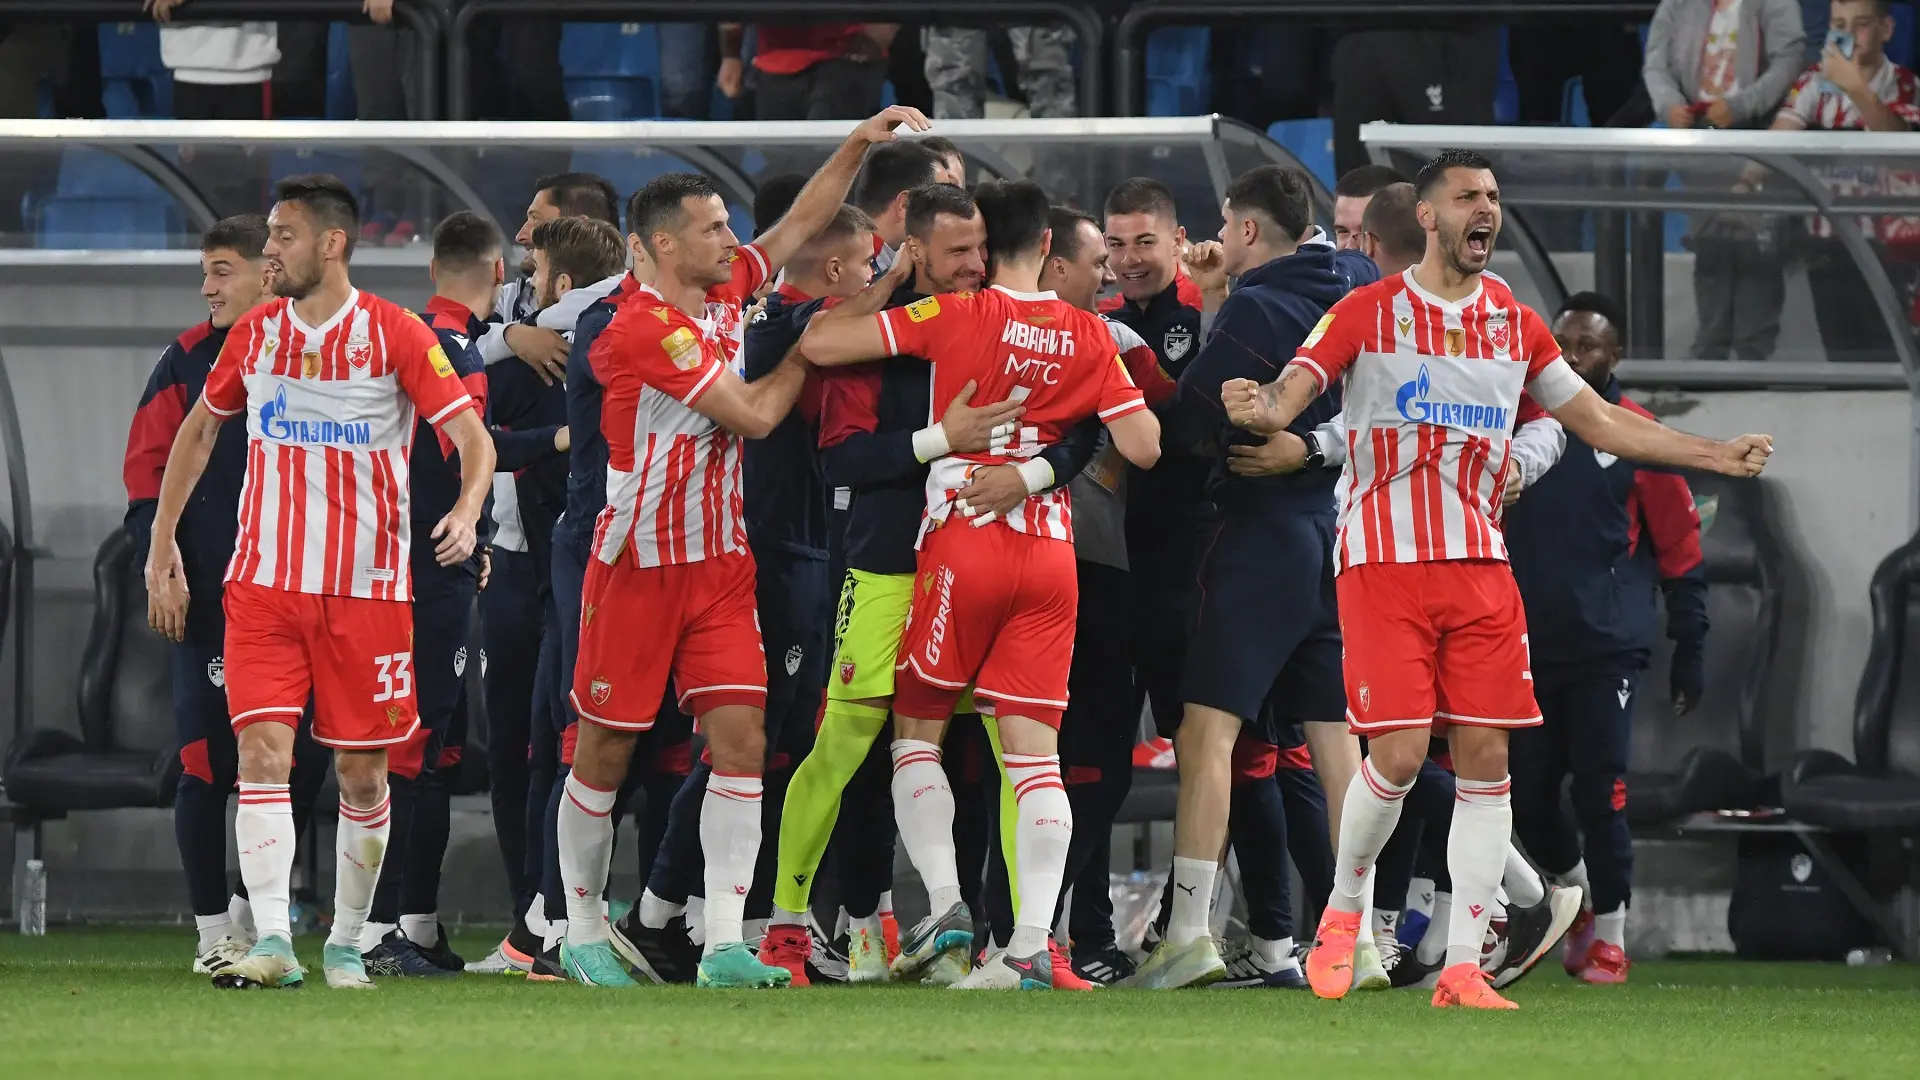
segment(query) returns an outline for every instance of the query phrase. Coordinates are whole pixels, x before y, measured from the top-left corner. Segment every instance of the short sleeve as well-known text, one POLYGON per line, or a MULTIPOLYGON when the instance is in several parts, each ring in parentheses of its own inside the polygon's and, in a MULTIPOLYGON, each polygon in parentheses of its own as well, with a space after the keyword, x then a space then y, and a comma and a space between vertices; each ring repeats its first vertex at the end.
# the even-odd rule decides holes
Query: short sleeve
POLYGON ((1521 306, 1518 311, 1522 323, 1521 340, 1527 367, 1525 390, 1541 407, 1549 411, 1560 408, 1575 397, 1587 385, 1563 358, 1557 341, 1553 337, 1544 320, 1534 310, 1521 306))
POLYGON ((1777 115, 1777 119, 1786 119, 1802 128, 1812 127, 1816 119, 1821 89, 1822 78, 1816 68, 1802 73, 1795 81, 1777 115))
POLYGON ((698 331, 681 315, 660 323, 655 316, 669 308, 655 304, 624 306, 589 353, 596 379, 610 392, 624 380, 637 380, 691 406, 719 379, 726 366, 717 350, 708 348, 698 331))
POLYGON ((463 409, 473 407, 474 403, 433 331, 415 316, 407 315, 391 320, 387 330, 387 348, 400 385, 422 417, 435 427, 442 425, 463 409))
POLYGON ((246 407, 246 390, 242 371, 245 358, 253 352, 261 332, 261 321, 257 318, 247 318, 238 323, 227 336, 205 383, 203 398, 210 412, 224 419, 238 415, 246 407))
POLYGON ((1527 378, 1529 382, 1538 377, 1552 362, 1561 358, 1561 349, 1546 322, 1531 308, 1519 305, 1518 314, 1523 324, 1521 338, 1527 366, 1527 378))
POLYGON ((1370 289, 1350 294, 1338 302, 1318 321, 1302 343, 1290 365, 1302 368, 1312 375, 1323 392, 1338 379, 1360 354, 1372 313, 1378 302, 1370 289))
POLYGON ((977 301, 973 294, 946 293, 927 297, 901 307, 885 310, 877 316, 890 355, 911 355, 927 358, 936 341, 955 339, 971 326, 977 301))
POLYGON ((710 302, 746 305, 773 275, 771 265, 764 251, 757 245, 749 243, 738 248, 731 266, 732 275, 729 281, 709 289, 707 297, 710 302))
POLYGON ((1097 406, 1099 419, 1105 424, 1148 407, 1144 396, 1132 380, 1122 358, 1116 353, 1101 366, 1104 372, 1097 406))

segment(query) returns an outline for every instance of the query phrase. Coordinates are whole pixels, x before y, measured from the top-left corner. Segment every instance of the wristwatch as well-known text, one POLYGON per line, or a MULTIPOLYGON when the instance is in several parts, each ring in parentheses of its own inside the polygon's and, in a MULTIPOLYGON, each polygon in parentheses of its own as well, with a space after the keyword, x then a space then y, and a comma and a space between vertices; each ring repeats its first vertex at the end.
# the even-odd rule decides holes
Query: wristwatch
POLYGON ((1302 437, 1306 447, 1306 453, 1303 463, 1304 467, 1310 469, 1321 469, 1326 467, 1326 456, 1320 445, 1316 432, 1310 432, 1302 437))

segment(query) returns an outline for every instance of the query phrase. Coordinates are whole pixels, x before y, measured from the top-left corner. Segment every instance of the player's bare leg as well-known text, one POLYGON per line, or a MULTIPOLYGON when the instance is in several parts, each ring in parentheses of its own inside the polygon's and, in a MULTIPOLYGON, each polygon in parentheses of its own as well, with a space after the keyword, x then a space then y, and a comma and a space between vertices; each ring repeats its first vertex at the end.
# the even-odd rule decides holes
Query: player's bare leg
POLYGON ((213 976, 213 986, 224 988, 289 988, 301 986, 304 974, 293 953, 289 911, 291 874, 296 847, 289 784, 299 709, 290 709, 284 717, 251 723, 237 732, 239 794, 234 826, 242 879, 246 884, 258 936, 256 944, 247 956, 213 976))
POLYGON ((953 838, 954 797, 941 761, 941 746, 947 719, 916 718, 895 713, 895 739, 891 747, 893 774, 891 786, 897 825, 902 843, 929 893, 930 914, 903 937, 901 951, 890 967, 895 979, 924 979, 943 984, 952 984, 967 973, 973 943, 972 916, 962 897, 953 838))
POLYGON ((390 818, 387 750, 338 750, 335 754, 335 769, 340 795, 336 848, 335 916, 323 955, 323 966, 329 987, 365 989, 373 985, 366 975, 359 940, 371 906, 389 840, 390 818))
POLYGON ((1033 718, 1010 715, 994 720, 1003 754, 1006 778, 1017 801, 1013 877, 1020 885, 1014 928, 1007 949, 995 955, 959 985, 971 989, 1053 989, 1051 926, 1062 886, 1067 853, 1072 834, 1072 812, 1060 772, 1057 729, 1033 718))
POLYGON ((1453 879, 1453 903, 1449 921, 1445 964, 1432 1000, 1434 1005, 1497 1009, 1518 1008, 1494 990, 1479 966, 1481 947, 1491 914, 1491 908, 1506 867, 1512 825, 1507 730, 1456 725, 1449 730, 1449 744, 1456 775, 1456 805, 1448 842, 1448 867, 1453 879))
POLYGON ((1175 741, 1180 778, 1175 825, 1172 902, 1165 938, 1136 972, 1131 985, 1159 990, 1210 984, 1225 976, 1226 970, 1210 931, 1210 912, 1221 854, 1227 841, 1231 798, 1232 751, 1244 724, 1240 717, 1218 709, 1187 703, 1175 741))
POLYGON ((705 733, 713 766, 704 795, 699 828, 704 860, 706 941, 697 977, 698 985, 718 987, 785 987, 793 978, 789 970, 760 962, 742 940, 743 903, 750 888, 761 841, 763 775, 766 752, 763 708, 735 704, 715 707, 697 716, 700 730, 705 733))
POLYGON ((602 902, 610 866, 615 822, 612 817, 620 784, 626 775, 638 733, 614 729, 583 720, 579 725, 573 767, 564 783, 564 797, 560 800, 556 834, 558 860, 566 893, 567 929, 561 948, 562 965, 570 978, 587 985, 625 987, 637 985, 613 951, 602 902))
POLYGON ((1358 935, 1365 918, 1366 896, 1375 861, 1398 821, 1402 800, 1413 784, 1427 752, 1430 728, 1423 726, 1383 733, 1370 739, 1369 755, 1360 765, 1346 791, 1336 849, 1333 891, 1322 917, 1307 967, 1310 985, 1319 997, 1340 999, 1352 988, 1358 935))

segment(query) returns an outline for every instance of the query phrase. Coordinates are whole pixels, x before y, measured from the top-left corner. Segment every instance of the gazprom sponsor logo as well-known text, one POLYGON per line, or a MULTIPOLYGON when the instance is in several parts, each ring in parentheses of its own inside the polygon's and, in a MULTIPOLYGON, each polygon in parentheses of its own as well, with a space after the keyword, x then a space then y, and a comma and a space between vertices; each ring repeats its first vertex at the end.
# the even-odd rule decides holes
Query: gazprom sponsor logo
POLYGON ((369 422, 338 422, 326 419, 289 419, 285 390, 282 386, 274 397, 260 408, 259 419, 262 437, 271 441, 308 445, 352 447, 371 445, 372 429, 369 422))
POLYGON ((1410 421, 1471 430, 1501 431, 1510 430, 1510 410, 1506 405, 1432 398, 1432 384, 1427 366, 1422 364, 1415 380, 1402 384, 1396 395, 1396 406, 1401 416, 1410 421))

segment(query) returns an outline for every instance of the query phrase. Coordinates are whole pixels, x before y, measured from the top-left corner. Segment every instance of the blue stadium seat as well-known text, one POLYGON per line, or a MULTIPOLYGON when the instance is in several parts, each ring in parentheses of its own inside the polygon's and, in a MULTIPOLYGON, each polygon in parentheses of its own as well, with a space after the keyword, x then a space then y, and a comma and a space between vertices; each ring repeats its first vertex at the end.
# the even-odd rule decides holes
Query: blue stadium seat
POLYGON ((1210 29, 1204 26, 1171 26, 1156 29, 1148 36, 1145 56, 1146 111, 1149 116, 1187 116, 1204 114, 1210 110, 1211 98, 1210 56, 1211 52, 1210 29))
POLYGON ((572 117, 579 121, 648 118, 659 116, 659 39, 653 23, 568 23, 563 28, 559 55, 572 117))
POLYGON ((1334 165, 1334 133, 1332 120, 1328 118, 1309 118, 1276 122, 1267 129, 1268 136, 1285 148, 1309 171, 1330 188, 1336 180, 1334 165))
POLYGON ((1888 57, 1909 70, 1913 69, 1916 45, 1915 34, 1915 13, 1913 5, 1908 3, 1897 3, 1890 6, 1895 23, 1894 35, 1886 47, 1888 57))
POLYGON ((96 150, 76 148, 63 150, 54 194, 60 196, 149 199, 158 203, 166 203, 170 198, 163 189, 143 172, 116 155, 96 150))
POLYGON ((1586 127, 1593 127, 1584 93, 1584 82, 1582 77, 1576 76, 1567 81, 1563 88, 1563 101, 1561 122, 1563 126, 1586 127))
POLYGON ((331 120, 351 120, 359 118, 351 64, 347 24, 337 22, 330 25, 327 47, 326 95, 326 117, 331 120))
POLYGON ((1503 26, 1500 31, 1499 68, 1494 106, 1495 124, 1513 124, 1519 120, 1519 98, 1517 82, 1511 69, 1509 35, 1508 29, 1503 26))
POLYGON ((184 230, 178 214, 167 202, 145 199, 58 195, 40 201, 37 208, 36 246, 45 249, 149 249, 169 247, 171 237, 184 230))
POLYGON ((97 31, 101 64, 102 94, 106 115, 112 120, 171 116, 172 78, 160 57, 157 25, 149 21, 99 24, 97 31))

